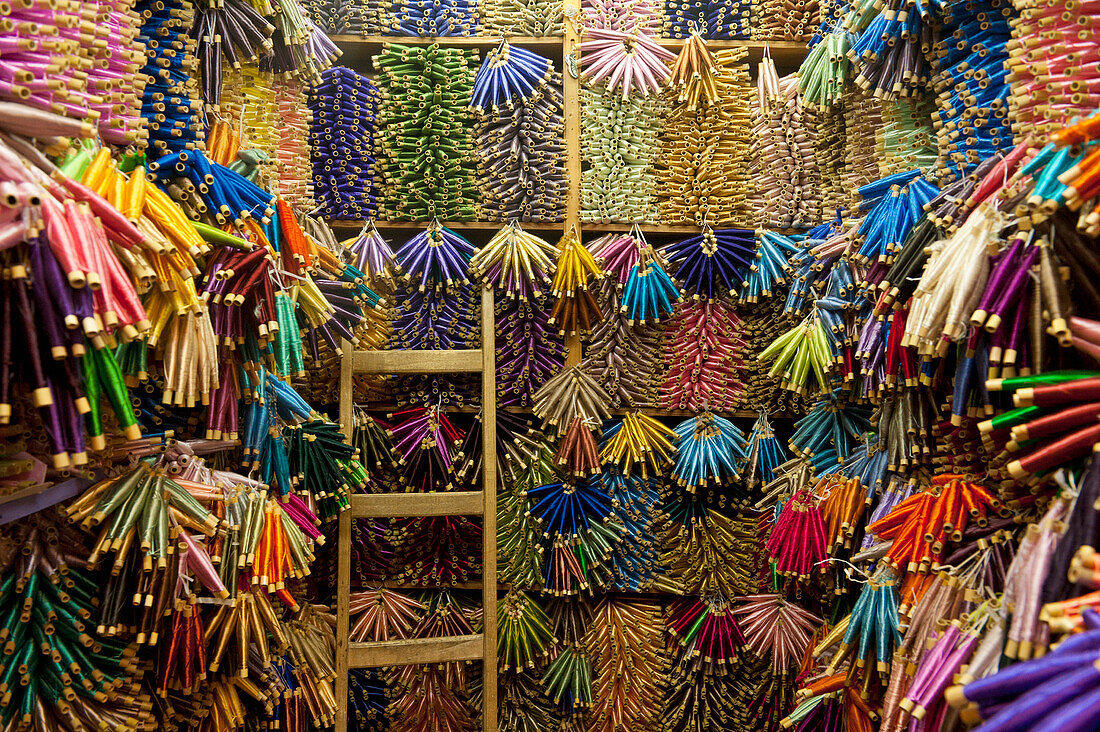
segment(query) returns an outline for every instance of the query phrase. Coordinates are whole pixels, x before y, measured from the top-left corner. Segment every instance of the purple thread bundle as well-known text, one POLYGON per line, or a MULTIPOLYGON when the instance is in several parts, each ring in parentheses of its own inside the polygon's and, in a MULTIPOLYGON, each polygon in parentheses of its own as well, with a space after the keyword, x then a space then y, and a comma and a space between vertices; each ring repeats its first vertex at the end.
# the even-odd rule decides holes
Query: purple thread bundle
POLYGON ((534 301, 509 300, 497 303, 497 321, 496 378, 499 406, 527 407, 533 404, 533 395, 550 377, 561 369, 564 363, 564 342, 549 325, 546 298, 534 301))
POLYGON ((714 230, 707 226, 700 234, 669 244, 662 248, 662 253, 670 264, 675 266, 674 279, 682 285, 683 292, 694 300, 703 299, 709 301, 735 296, 742 286, 743 277, 756 262, 756 244, 754 231, 746 229, 726 229, 714 230))
POLYGON ((314 196, 323 215, 332 218, 367 219, 377 216, 377 199, 375 151, 376 120, 380 101, 379 91, 369 79, 343 67, 336 67, 321 73, 321 83, 311 88, 308 101, 312 116, 310 131, 314 189, 314 196))
MULTIPOLYGON (((389 347, 398 350, 443 350, 480 348, 480 294, 469 287, 420 291, 411 287, 405 287, 398 291, 395 298, 397 313, 389 347)), ((399 377, 395 391, 398 403, 415 405, 432 404, 462 404, 477 393, 479 381, 464 375, 420 376, 399 377)))
POLYGON ((400 270, 394 251, 386 240, 378 231, 373 221, 368 221, 356 239, 346 249, 351 255, 351 264, 365 276, 367 282, 376 290, 393 291, 396 286, 396 278, 400 270))
POLYGON ((141 19, 128 2, 98 2, 90 0, 79 3, 79 10, 67 3, 60 9, 45 3, 12 3, 4 11, 4 20, 12 27, 3 37, 3 62, 0 66, 0 96, 26 106, 93 123, 104 141, 123 146, 142 141, 147 135, 135 86, 146 60, 144 49, 130 40, 139 34, 141 19), (95 33, 87 33, 86 27, 95 24, 95 33), (89 15, 95 18, 94 23, 84 19, 89 15))

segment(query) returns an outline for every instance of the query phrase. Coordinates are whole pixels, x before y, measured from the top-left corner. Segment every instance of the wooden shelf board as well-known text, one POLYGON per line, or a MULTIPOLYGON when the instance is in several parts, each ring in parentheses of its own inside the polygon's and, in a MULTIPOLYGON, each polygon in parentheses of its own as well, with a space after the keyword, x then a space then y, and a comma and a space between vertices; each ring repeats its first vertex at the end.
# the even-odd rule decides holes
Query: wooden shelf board
POLYGON ((448 492, 361 494, 352 495, 350 513, 352 518, 372 518, 430 516, 480 516, 484 513, 485 497, 481 491, 455 491, 448 492))
MULTIPOLYGON (((442 221, 442 225, 448 228, 457 230, 498 231, 506 226, 508 222, 478 221, 442 221)), ((427 228, 430 222, 426 221, 386 221, 375 221, 375 226, 380 230, 418 230, 427 228)), ((525 230, 540 231, 564 231, 565 224, 559 222, 520 222, 520 226, 525 230)), ((327 219, 327 223, 334 229, 360 229, 366 224, 366 220, 346 219, 327 219)))
MULTIPOLYGON (((546 55, 553 52, 559 58, 564 47, 563 38, 554 36, 463 36, 429 37, 376 35, 364 36, 342 34, 329 36, 344 53, 350 56, 359 56, 378 53, 385 43, 413 46, 436 44, 443 46, 488 49, 496 47, 504 37, 510 44, 531 49, 546 55)), ((712 39, 707 41, 707 47, 712 50, 743 47, 749 49, 748 60, 756 63, 763 57, 765 46, 769 48, 771 55, 777 66, 787 68, 799 66, 808 54, 806 43, 801 41, 774 41, 766 42, 747 39, 712 39)), ((683 45, 684 39, 660 38, 656 40, 663 48, 676 49, 683 45)))
POLYGON ((484 649, 484 638, 481 634, 465 636, 450 636, 435 638, 397 640, 367 643, 350 643, 348 647, 348 668, 363 668, 463 661, 482 660, 484 649))
MULTIPOLYGON (((412 592, 470 591, 481 591, 484 586, 482 580, 461 582, 445 585, 422 585, 396 580, 384 580, 382 581, 360 583, 356 581, 352 581, 352 592, 359 592, 382 588, 412 592)), ((504 584, 497 584, 497 590, 505 592, 509 590, 511 586, 504 584)))
MULTIPOLYGON (((620 417, 632 412, 639 412, 650 416, 689 417, 699 415, 703 410, 666 409, 657 407, 642 407, 627 409, 609 409, 613 417, 620 417)), ((712 413, 722 417, 736 419, 754 419, 760 414, 754 410, 711 410, 712 413)), ((382 412, 391 413, 403 408, 395 405, 376 405, 366 404, 356 406, 369 412, 382 412)), ((444 412, 454 414, 477 414, 481 411, 479 407, 473 406, 452 406, 443 408, 444 412)), ((516 407, 503 407, 497 409, 508 413, 535 417, 531 408, 516 407)), ((782 420, 799 419, 800 415, 783 412, 768 413, 770 419, 782 420)))
POLYGON ((483 366, 483 355, 481 350, 467 350, 426 350, 355 351, 350 354, 352 372, 357 373, 400 374, 457 373, 480 373, 483 366))

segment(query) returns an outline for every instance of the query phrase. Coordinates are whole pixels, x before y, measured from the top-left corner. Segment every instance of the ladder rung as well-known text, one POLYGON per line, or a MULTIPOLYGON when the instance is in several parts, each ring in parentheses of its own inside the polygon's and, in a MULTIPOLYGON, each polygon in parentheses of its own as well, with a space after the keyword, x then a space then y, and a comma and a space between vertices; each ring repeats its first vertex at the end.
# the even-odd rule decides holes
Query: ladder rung
POLYGON ((367 643, 350 643, 348 649, 348 668, 370 668, 374 667, 459 661, 480 660, 484 659, 484 637, 480 634, 464 636, 453 636, 419 639, 405 639, 367 643))
POLYGON ((463 349, 438 351, 424 350, 361 351, 354 351, 352 358, 352 370, 357 373, 406 374, 473 372, 482 372, 483 353, 480 349, 476 350, 463 349))
POLYGON ((484 494, 479 491, 463 491, 457 492, 403 493, 381 494, 357 494, 351 496, 351 514, 353 518, 381 517, 430 516, 469 516, 482 515, 484 510, 484 494))

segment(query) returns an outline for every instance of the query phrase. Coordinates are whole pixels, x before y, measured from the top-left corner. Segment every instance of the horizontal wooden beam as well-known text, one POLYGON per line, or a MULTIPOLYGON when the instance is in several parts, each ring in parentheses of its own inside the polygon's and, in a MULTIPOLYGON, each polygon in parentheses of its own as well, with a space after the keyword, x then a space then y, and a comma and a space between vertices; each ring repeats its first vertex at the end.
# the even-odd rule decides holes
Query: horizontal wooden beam
POLYGON ((484 640, 481 634, 465 636, 449 636, 436 638, 414 639, 405 639, 367 643, 350 643, 348 651, 348 668, 367 668, 461 661, 482 660, 484 651, 484 640))
MULTIPOLYGON (((344 64, 356 65, 354 61, 379 53, 385 43, 413 46, 435 44, 442 46, 491 49, 499 45, 502 36, 457 36, 435 37, 384 36, 380 35, 364 36, 341 34, 330 37, 349 58, 344 64)), ((748 39, 710 39, 705 42, 709 50, 745 47, 748 51, 748 62, 760 62, 766 47, 779 68, 797 68, 808 54, 807 42, 783 40, 765 42, 748 39)), ((508 36, 509 44, 534 50, 547 57, 560 59, 564 45, 562 37, 542 36, 508 36)), ((685 39, 671 38, 655 38, 656 43, 676 52, 684 43, 685 39)))
POLYGON ((479 491, 458 491, 452 492, 365 494, 351 495, 351 514, 353 518, 382 517, 430 516, 471 516, 482 515, 484 508, 484 494, 479 491))
POLYGON ((481 373, 483 355, 481 350, 465 350, 421 350, 355 351, 352 355, 352 373, 405 374, 452 373, 481 373))
MULTIPOLYGON (((487 221, 444 221, 439 223, 446 228, 463 231, 476 231, 497 232, 507 226, 507 222, 487 221)), ((413 221, 375 220, 375 227, 380 230, 414 230, 425 229, 432 222, 428 221, 413 221)), ((525 230, 539 230, 563 232, 566 224, 559 222, 520 222, 520 226, 525 230)), ((330 227, 341 229, 360 229, 366 224, 366 220, 354 219, 325 219, 330 227)))

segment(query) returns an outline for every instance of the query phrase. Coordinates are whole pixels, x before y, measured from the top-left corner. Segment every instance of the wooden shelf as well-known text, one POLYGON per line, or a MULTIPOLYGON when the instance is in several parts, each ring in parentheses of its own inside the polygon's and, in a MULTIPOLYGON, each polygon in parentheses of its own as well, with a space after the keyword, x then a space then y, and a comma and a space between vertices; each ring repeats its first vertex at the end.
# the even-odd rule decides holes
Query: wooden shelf
POLYGON ((483 660, 485 639, 482 634, 464 636, 450 636, 435 638, 394 640, 368 643, 349 643, 347 653, 347 667, 351 669, 459 661, 483 660))
MULTIPOLYGON (((353 581, 352 592, 361 592, 381 588, 413 592, 471 591, 481 591, 484 586, 482 581, 470 581, 438 586, 432 585, 421 585, 395 580, 385 580, 373 582, 363 582, 353 581)), ((511 587, 505 584, 497 584, 497 592, 507 592, 511 587)))
POLYGON ((357 373, 396 374, 465 373, 481 373, 483 366, 483 351, 479 350, 418 350, 352 351, 346 358, 350 358, 352 367, 357 373))
MULTIPOLYGON (((563 37, 549 36, 538 37, 524 36, 454 36, 442 37, 386 36, 380 35, 362 36, 341 34, 329 36, 347 56, 357 58, 377 54, 386 43, 413 46, 436 44, 444 46, 485 49, 495 48, 504 37, 510 44, 530 49, 543 55, 560 58, 565 45, 563 37)), ((713 39, 707 41, 708 48, 712 50, 731 48, 748 48, 748 61, 755 63, 762 59, 765 47, 769 48, 771 55, 777 66, 785 70, 797 68, 807 56, 808 49, 804 41, 773 41, 767 42, 742 39, 723 40, 713 39)), ((684 39, 660 38, 656 40, 661 46, 675 50, 684 44, 684 39)))
MULTIPOLYGON (((658 407, 637 407, 639 408, 615 409, 608 410, 613 417, 620 417, 632 412, 639 412, 650 416, 689 417, 699 415, 704 410, 665 409, 658 407)), ((719 416, 732 419, 755 419, 760 413, 754 410, 719 410, 709 410, 719 416)), ((465 405, 463 406, 444 406, 443 411, 449 414, 478 414, 482 411, 479 407, 465 405)), ((396 405, 376 405, 367 404, 355 406, 368 412, 380 412, 391 413, 407 407, 400 407, 396 405)), ((531 407, 510 407, 498 407, 498 411, 534 417, 531 407)), ((768 413, 769 419, 783 420, 800 418, 800 415, 782 412, 768 413)))
MULTIPOLYGON (((509 222, 480 221, 441 221, 441 225, 454 230, 499 231, 509 222)), ((426 221, 405 221, 375 220, 375 227, 380 230, 418 230, 425 229, 432 222, 426 221)), ((522 222, 518 223, 524 230, 533 230, 564 231, 565 224, 561 222, 522 222)), ((335 229, 360 229, 368 222, 364 220, 348 219, 326 219, 329 226, 335 229)))
POLYGON ((444 492, 359 494, 352 495, 350 513, 352 518, 381 518, 427 516, 479 516, 484 514, 484 495, 482 491, 454 491, 444 492))

